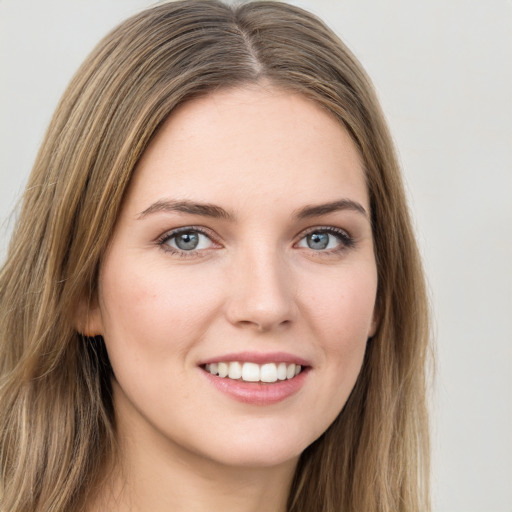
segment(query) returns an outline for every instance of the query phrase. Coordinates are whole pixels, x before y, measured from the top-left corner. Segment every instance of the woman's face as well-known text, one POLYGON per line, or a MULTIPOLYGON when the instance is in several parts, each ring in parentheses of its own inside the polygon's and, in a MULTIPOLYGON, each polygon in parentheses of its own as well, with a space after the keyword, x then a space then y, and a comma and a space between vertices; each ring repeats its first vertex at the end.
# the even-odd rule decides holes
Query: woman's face
POLYGON ((100 273, 98 305, 91 313, 88 330, 104 336, 115 377, 113 385, 118 429, 146 450, 156 449, 230 465, 260 467, 295 461, 300 453, 327 429, 345 404, 361 368, 367 340, 373 331, 377 276, 370 221, 369 201, 360 155, 344 128, 320 107, 302 96, 281 90, 256 86, 214 93, 181 106, 162 127, 138 165, 100 273))

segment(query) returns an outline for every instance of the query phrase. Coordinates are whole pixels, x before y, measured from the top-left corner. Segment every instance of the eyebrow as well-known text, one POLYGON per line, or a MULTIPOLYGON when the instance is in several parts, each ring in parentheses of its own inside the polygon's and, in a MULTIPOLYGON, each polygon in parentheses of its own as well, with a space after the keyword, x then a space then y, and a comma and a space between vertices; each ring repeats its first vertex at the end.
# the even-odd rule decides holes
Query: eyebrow
POLYGON ((234 220, 234 215, 223 208, 209 203, 199 203, 187 200, 158 200, 138 215, 138 219, 142 219, 151 214, 161 212, 176 212, 202 216, 230 220, 234 220))
POLYGON ((344 210, 350 210, 359 213, 368 218, 368 214, 364 207, 359 203, 355 201, 346 199, 339 200, 323 204, 303 207, 296 212, 296 216, 300 219, 305 219, 313 217, 320 216, 344 210))
MULTIPOLYGON (((187 200, 158 200, 138 215, 137 219, 142 219, 152 214, 162 212, 176 212, 234 221, 235 215, 221 207, 210 203, 200 203, 187 200)), ((339 211, 350 210, 359 213, 368 218, 368 214, 364 207, 359 203, 355 201, 347 199, 342 199, 337 201, 316 205, 306 206, 294 212, 294 215, 300 220, 325 215, 339 211)))

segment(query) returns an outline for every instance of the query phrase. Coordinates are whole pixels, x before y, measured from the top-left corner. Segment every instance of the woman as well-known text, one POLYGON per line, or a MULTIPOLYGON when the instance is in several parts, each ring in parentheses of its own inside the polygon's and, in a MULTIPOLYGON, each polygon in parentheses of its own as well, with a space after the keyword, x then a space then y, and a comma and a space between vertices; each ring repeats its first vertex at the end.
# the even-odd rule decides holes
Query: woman
POLYGON ((318 19, 298 8, 275 2, 252 2, 233 8, 214 1, 184 1, 159 5, 124 22, 101 42, 77 73, 61 101, 35 163, 0 280, 1 378, 0 406, 1 508, 8 511, 146 510, 399 511, 428 510, 428 439, 425 402, 425 365, 427 350, 427 310, 423 276, 392 143, 370 82, 351 53, 318 19))

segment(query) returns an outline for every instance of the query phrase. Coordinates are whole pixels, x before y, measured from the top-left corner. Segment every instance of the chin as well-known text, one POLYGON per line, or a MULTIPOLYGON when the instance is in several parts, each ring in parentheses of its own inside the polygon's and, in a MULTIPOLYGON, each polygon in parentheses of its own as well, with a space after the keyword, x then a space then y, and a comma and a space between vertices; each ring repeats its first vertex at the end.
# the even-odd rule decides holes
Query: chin
POLYGON ((250 447, 230 446, 228 453, 219 453, 211 454, 210 458, 214 463, 235 468, 252 468, 254 469, 275 467, 289 464, 295 466, 303 450, 284 449, 276 450, 273 446, 265 447, 260 446, 256 447, 250 447))
MULTIPOLYGON (((259 468, 272 467, 289 464, 295 466, 302 452, 323 433, 323 429, 316 431, 301 429, 299 425, 291 426, 292 419, 287 421, 288 425, 279 425, 273 428, 268 425, 258 425, 257 421, 250 431, 243 432, 233 432, 224 439, 214 438, 209 444, 207 457, 211 460, 226 466, 245 468, 259 468)), ((207 454, 203 452, 203 456, 207 454)))

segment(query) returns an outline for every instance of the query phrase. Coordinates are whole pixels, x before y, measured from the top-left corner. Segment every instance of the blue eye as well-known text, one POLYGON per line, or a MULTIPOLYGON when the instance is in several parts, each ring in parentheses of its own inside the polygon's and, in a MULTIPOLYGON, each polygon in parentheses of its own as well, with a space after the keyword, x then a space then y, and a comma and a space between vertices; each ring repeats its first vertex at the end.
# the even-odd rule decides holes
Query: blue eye
POLYGON ((353 246, 355 241, 344 231, 332 228, 325 228, 323 229, 317 229, 310 232, 300 240, 296 246, 311 249, 315 251, 333 251, 353 246))
POLYGON ((174 242, 179 249, 184 250, 191 250, 196 249, 199 244, 199 237, 198 233, 192 232, 185 232, 187 233, 182 233, 174 237, 174 242))
POLYGON ((207 249, 213 246, 213 242, 207 235, 196 229, 185 228, 185 229, 176 231, 166 234, 159 243, 177 251, 189 252, 198 250, 207 249))
POLYGON ((331 240, 329 239, 333 237, 327 233, 312 233, 306 236, 306 242, 309 248, 316 250, 324 250, 328 247, 331 240))

